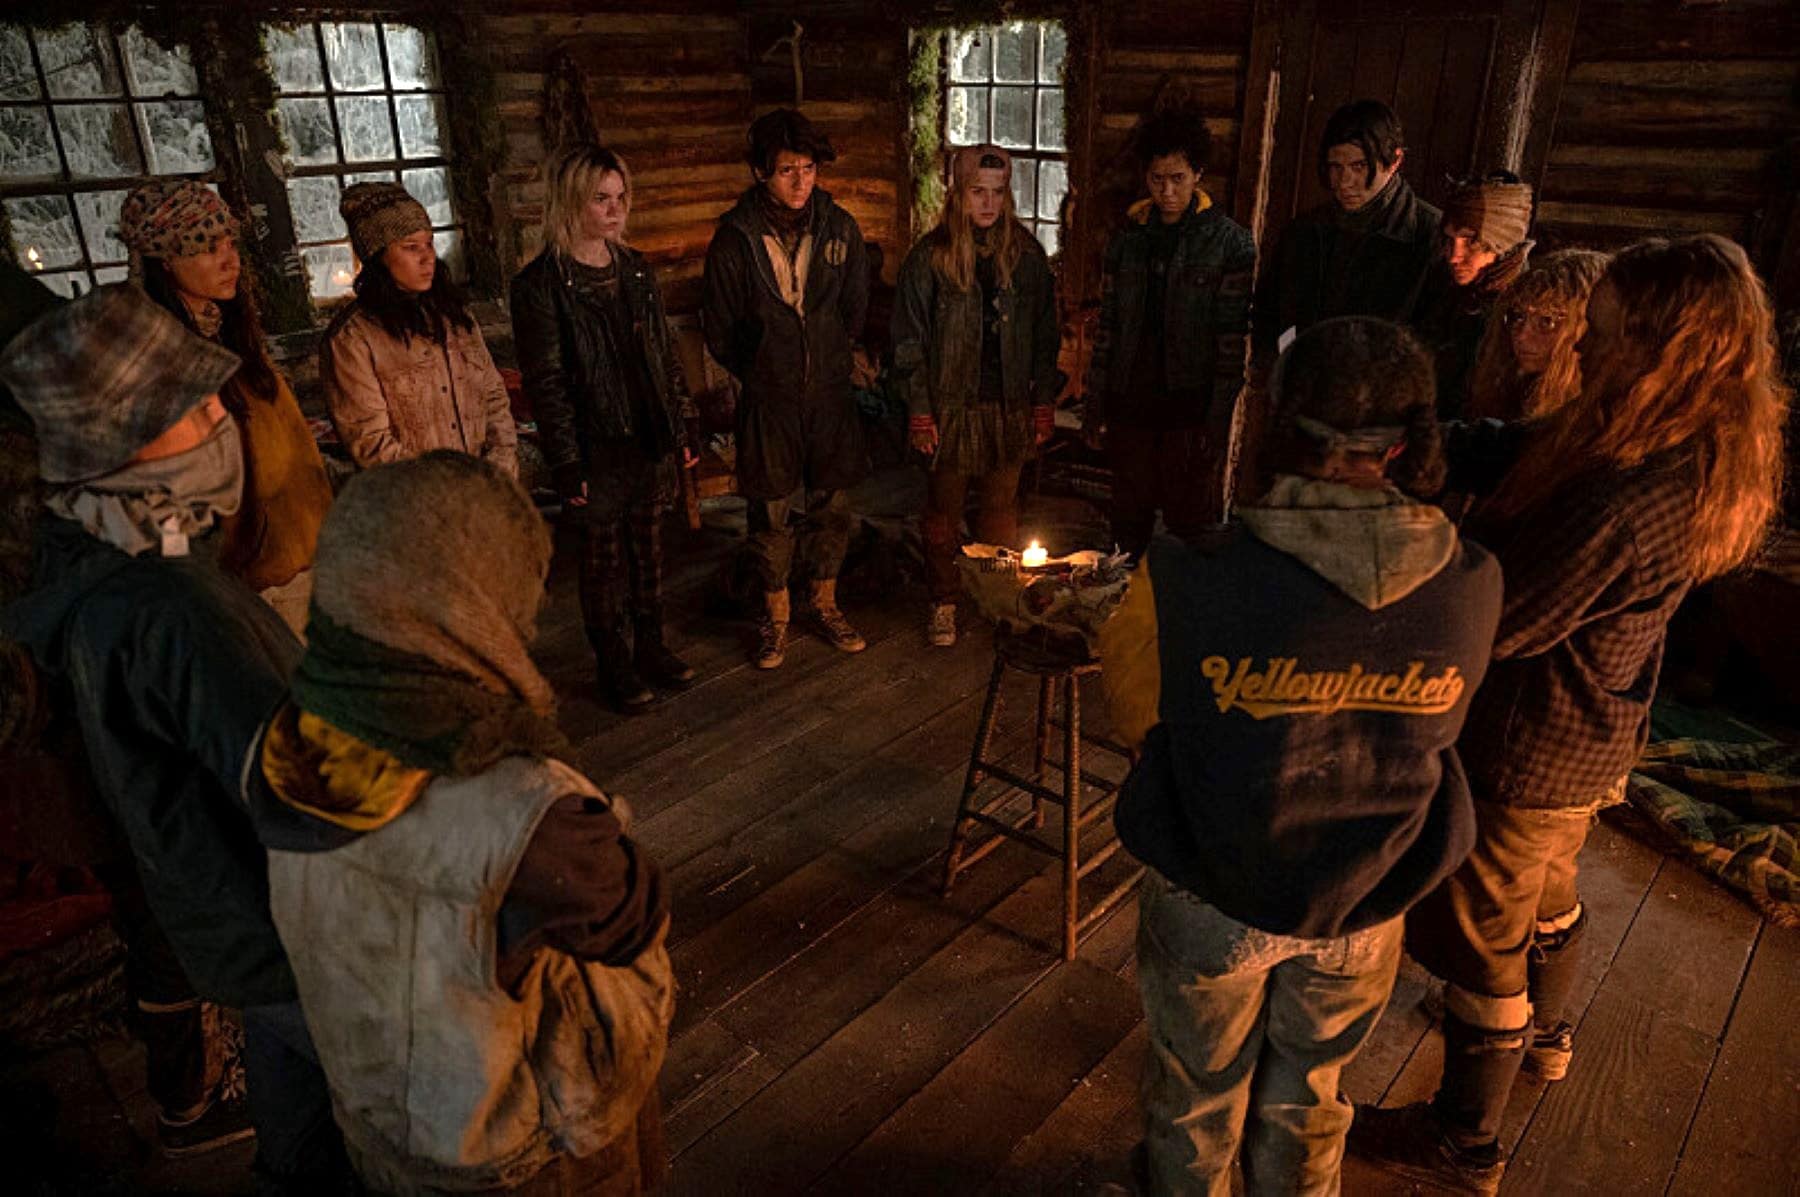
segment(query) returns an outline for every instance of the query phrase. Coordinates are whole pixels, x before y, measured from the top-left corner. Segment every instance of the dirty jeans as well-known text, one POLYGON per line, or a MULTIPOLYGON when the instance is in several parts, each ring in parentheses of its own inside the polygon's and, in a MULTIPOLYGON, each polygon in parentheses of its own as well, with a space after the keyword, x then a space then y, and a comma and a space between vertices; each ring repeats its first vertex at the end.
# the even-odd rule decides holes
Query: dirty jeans
POLYGON ((1241 1145, 1245 1190, 1251 1194, 1335 1194, 1353 1107, 1339 1096, 1339 1074, 1366 1042, 1392 990, 1400 958, 1403 922, 1397 918, 1347 936, 1318 940, 1271 935, 1238 922, 1151 871, 1142 886, 1138 943, 1139 980, 1147 1016, 1150 1050, 1142 1086, 1151 1192, 1227 1196, 1231 1191, 1231 1167, 1241 1145))
POLYGON ((1020 460, 975 477, 946 468, 935 469, 930 473, 927 505, 921 521, 929 592, 934 603, 953 602, 961 588, 956 559, 962 547, 961 529, 968 490, 972 482, 977 490, 978 512, 974 527, 976 541, 1018 548, 1018 489, 1024 462, 1020 460))
MULTIPOLYGON (((804 513, 799 536, 800 550, 813 580, 835 579, 843 561, 855 523, 847 490, 807 490, 804 494, 804 513)), ((773 500, 749 499, 747 509, 748 546, 764 591, 774 592, 787 589, 797 535, 789 526, 793 495, 773 500)))

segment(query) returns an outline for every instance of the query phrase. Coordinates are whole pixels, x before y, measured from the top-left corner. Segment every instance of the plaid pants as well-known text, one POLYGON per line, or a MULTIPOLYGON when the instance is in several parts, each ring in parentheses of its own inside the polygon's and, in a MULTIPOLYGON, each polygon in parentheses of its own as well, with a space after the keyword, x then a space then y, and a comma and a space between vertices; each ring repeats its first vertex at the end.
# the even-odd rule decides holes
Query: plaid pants
POLYGON ((628 639, 631 627, 652 622, 660 624, 662 616, 661 584, 662 564, 661 524, 665 506, 652 500, 631 501, 606 510, 591 511, 583 526, 579 571, 580 605, 590 638, 612 635, 628 639))

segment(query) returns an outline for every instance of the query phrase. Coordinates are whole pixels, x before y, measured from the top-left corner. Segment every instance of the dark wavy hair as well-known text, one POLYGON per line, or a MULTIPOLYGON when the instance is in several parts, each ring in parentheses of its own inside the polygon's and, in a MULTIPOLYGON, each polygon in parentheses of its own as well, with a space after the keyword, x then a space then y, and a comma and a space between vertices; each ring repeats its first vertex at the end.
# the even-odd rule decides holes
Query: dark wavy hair
POLYGON ((1357 146, 1364 152, 1372 178, 1374 170, 1391 168, 1405 144, 1404 132, 1399 116, 1390 106, 1378 100, 1363 99, 1340 106, 1327 120, 1318 149, 1318 166, 1321 182, 1329 189, 1327 154, 1332 147, 1345 144, 1357 146))
POLYGON ((763 114, 750 127, 745 161, 759 177, 766 177, 773 173, 776 159, 780 152, 787 151, 809 158, 818 166, 822 167, 834 161, 837 155, 828 137, 798 110, 782 108, 763 114))
POLYGON ((1197 175, 1205 170, 1210 159, 1212 138, 1203 116, 1195 110, 1174 108, 1158 112, 1148 118, 1137 134, 1135 148, 1140 167, 1147 170, 1154 159, 1175 154, 1182 155, 1197 175))
POLYGON ((439 342, 445 341, 451 326, 467 331, 475 328, 475 319, 468 309, 466 296, 450 277, 444 263, 439 261, 430 289, 422 294, 404 290, 396 282, 378 254, 373 260, 364 263, 353 284, 359 308, 371 316, 382 329, 403 343, 416 336, 439 342))
POLYGON ((1323 321, 1302 332, 1278 360, 1271 382, 1273 413, 1266 451, 1268 473, 1301 471, 1327 478, 1358 459, 1385 458, 1386 478, 1403 491, 1418 498, 1433 498, 1443 487, 1447 467, 1436 409, 1436 380, 1432 359, 1411 332, 1394 323, 1374 317, 1348 316, 1323 321), (1353 434, 1392 429, 1399 432, 1392 449, 1371 448, 1353 434), (1320 424, 1350 437, 1321 438, 1316 429, 1320 424), (1300 428, 1300 416, 1315 428, 1311 431, 1300 428))
MULTIPOLYGON (((221 402, 236 416, 245 416, 250 400, 273 402, 279 390, 276 369, 268 354, 267 341, 260 320, 253 273, 246 262, 240 271, 236 297, 218 303, 223 317, 217 340, 240 358, 241 366, 220 391, 221 402)), ((197 325, 164 260, 156 257, 144 257, 142 287, 151 298, 183 322, 191 330, 198 332, 197 325)))

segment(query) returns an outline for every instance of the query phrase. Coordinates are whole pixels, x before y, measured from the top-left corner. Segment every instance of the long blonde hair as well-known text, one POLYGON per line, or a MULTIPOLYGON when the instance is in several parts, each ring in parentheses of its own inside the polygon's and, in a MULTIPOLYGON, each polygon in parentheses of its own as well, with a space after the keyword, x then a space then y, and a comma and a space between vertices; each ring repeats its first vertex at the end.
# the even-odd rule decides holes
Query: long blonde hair
POLYGON ((581 226, 583 211, 592 198, 594 189, 605 174, 617 172, 623 181, 628 216, 632 187, 630 174, 623 159, 612 150, 592 142, 575 143, 545 164, 546 203, 544 225, 544 241, 555 253, 567 257, 582 239, 581 226))
MULTIPOLYGON (((938 225, 927 235, 935 239, 930 262, 941 280, 961 292, 977 287, 975 227, 968 213, 965 197, 966 182, 959 182, 950 188, 938 225)), ((993 227, 992 251, 998 280, 1002 287, 1010 287, 1013 272, 1032 235, 1016 217, 1012 192, 1009 184, 1004 190, 1004 205, 1000 218, 993 227)))
POLYGON ((1572 248, 1539 258, 1504 292, 1488 320, 1471 377, 1466 417, 1509 420, 1546 415, 1576 396, 1582 381, 1575 346, 1586 329, 1587 298, 1611 259, 1607 253, 1572 248), (1547 366, 1537 377, 1529 379, 1519 369, 1507 323, 1510 315, 1534 310, 1559 312, 1564 318, 1547 366))
POLYGON ((1623 386, 1600 377, 1586 379, 1578 395, 1549 418, 1546 438, 1508 476, 1488 508, 1503 518, 1537 508, 1578 474, 1598 468, 1627 469, 1664 450, 1690 446, 1698 469, 1690 568, 1696 582, 1717 576, 1741 564, 1756 548, 1779 502, 1783 461, 1783 426, 1791 394, 1778 373, 1771 306, 1767 293, 1740 246, 1711 233, 1671 241, 1652 239, 1623 250, 1609 265, 1599 286, 1612 288, 1619 305, 1626 349, 1647 365, 1623 386))

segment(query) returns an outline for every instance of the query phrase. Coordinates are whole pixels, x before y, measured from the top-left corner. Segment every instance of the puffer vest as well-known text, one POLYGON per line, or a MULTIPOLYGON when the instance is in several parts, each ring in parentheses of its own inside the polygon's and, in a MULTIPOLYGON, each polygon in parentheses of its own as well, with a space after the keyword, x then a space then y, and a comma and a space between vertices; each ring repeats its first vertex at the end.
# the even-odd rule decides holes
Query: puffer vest
POLYGON ((629 967, 616 969, 549 949, 539 952, 514 997, 496 982, 496 918, 525 848, 550 806, 571 793, 604 798, 586 778, 564 764, 514 756, 473 777, 435 779, 405 815, 341 848, 322 853, 269 852, 270 899, 352 1160, 366 1184, 385 1193, 411 1193, 509 1187, 524 1181, 559 1154, 588 1156, 630 1130, 662 1064, 673 1003, 673 980, 662 936, 629 967))

